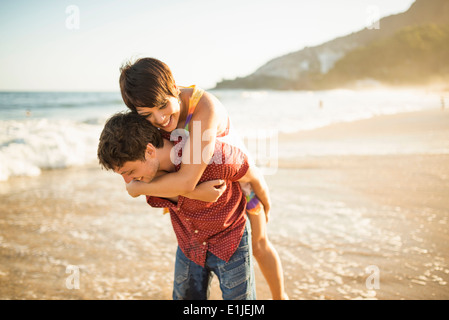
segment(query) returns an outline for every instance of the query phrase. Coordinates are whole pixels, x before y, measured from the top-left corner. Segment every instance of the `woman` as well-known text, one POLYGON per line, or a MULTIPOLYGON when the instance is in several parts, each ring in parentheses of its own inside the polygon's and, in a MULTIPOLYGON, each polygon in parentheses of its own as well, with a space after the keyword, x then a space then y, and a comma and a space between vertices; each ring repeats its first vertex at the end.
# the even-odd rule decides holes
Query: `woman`
MULTIPOLYGON (((230 144, 237 146, 248 155, 241 140, 235 133, 225 108, 214 96, 194 86, 186 88, 177 86, 169 67, 164 63, 154 58, 142 58, 131 64, 121 67, 120 85, 122 97, 128 108, 144 117, 162 132, 165 137, 169 139, 171 133, 178 129, 184 129, 189 132, 189 136, 183 149, 182 164, 179 171, 166 174, 155 179, 150 184, 137 181, 133 181, 126 186, 131 196, 148 195, 158 197, 175 197, 193 191, 213 155, 215 143, 215 139, 221 139, 230 144), (200 141, 200 149, 195 145, 195 141, 200 141)), ((267 187, 262 175, 260 176, 265 185, 259 186, 242 185, 242 189, 247 198, 247 212, 251 223, 253 252, 261 270, 269 285, 273 299, 287 299, 284 289, 282 266, 278 254, 268 239, 266 227, 271 206, 267 187)), ((255 167, 254 162, 250 160, 250 165, 255 167)))

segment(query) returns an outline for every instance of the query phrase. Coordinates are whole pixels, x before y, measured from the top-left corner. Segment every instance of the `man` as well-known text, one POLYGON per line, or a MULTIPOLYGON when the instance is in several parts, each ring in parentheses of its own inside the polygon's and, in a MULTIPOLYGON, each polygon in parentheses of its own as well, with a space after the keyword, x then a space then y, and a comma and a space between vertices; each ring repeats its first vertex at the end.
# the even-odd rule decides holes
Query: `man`
MULTIPOLYGON (((169 208, 171 220, 178 242, 175 269, 175 277, 173 295, 173 299, 207 299, 212 272, 217 275, 224 299, 240 299, 244 300, 255 299, 255 285, 249 224, 245 213, 246 201, 238 181, 246 181, 257 187, 263 188, 260 178, 249 167, 246 155, 238 149, 217 140, 215 146, 214 161, 208 165, 199 182, 203 183, 210 180, 223 179, 223 185, 220 190, 221 196, 214 202, 200 201, 198 196, 184 195, 169 199, 147 196, 147 201, 151 206, 169 208)), ((98 150, 98 156, 100 163, 104 168, 113 170, 124 177, 126 183, 150 182, 155 176, 168 172, 179 170, 180 164, 174 165, 170 157, 174 144, 161 136, 160 132, 145 119, 134 113, 118 113, 108 120, 101 135, 98 150)))

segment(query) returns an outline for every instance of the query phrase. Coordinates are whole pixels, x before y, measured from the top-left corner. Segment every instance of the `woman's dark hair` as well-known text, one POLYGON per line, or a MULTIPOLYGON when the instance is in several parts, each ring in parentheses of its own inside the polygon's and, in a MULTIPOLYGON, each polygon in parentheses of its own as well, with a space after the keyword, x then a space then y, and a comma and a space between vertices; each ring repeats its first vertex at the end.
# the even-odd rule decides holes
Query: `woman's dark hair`
POLYGON ((120 68, 121 75, 119 81, 121 93, 124 102, 131 111, 136 112, 138 107, 158 107, 166 103, 166 98, 169 96, 177 97, 179 93, 175 86, 175 82, 171 71, 167 65, 161 61, 153 58, 142 58, 133 63, 128 62, 120 68))

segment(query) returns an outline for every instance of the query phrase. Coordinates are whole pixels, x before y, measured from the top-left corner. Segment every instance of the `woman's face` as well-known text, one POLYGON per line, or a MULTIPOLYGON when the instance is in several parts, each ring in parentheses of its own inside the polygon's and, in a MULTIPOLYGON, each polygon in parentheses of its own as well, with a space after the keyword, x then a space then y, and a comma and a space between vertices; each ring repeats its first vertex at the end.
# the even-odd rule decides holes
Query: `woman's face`
POLYGON ((180 105, 177 98, 173 97, 167 97, 166 102, 164 105, 157 107, 149 108, 151 107, 141 107, 137 108, 138 114, 145 117, 149 121, 156 127, 166 132, 170 132, 176 129, 178 124, 180 112, 180 105))

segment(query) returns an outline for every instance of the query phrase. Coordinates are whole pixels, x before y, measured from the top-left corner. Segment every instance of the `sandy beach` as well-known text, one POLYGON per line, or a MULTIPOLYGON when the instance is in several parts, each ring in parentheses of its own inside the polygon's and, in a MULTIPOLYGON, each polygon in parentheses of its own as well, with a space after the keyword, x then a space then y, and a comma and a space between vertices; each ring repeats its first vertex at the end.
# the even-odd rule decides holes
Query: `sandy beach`
MULTIPOLYGON (((273 207, 268 228, 269 236, 279 253, 284 267, 287 293, 291 299, 449 299, 449 111, 435 110, 381 116, 349 123, 342 123, 315 130, 279 136, 279 165, 276 173, 266 177, 271 193, 273 207), (372 274, 369 270, 377 270, 378 287, 371 286, 372 274)), ((146 204, 143 197, 135 199, 128 196, 120 176, 102 170, 97 166, 49 170, 36 177, 14 177, 0 184, 0 299, 171 299, 176 241, 169 218, 146 204), (79 289, 70 288, 71 270, 69 266, 79 269, 79 289)), ((258 299, 271 299, 268 287, 257 266, 256 274, 258 299)), ((219 287, 214 279, 211 299, 220 299, 219 287)))

